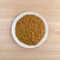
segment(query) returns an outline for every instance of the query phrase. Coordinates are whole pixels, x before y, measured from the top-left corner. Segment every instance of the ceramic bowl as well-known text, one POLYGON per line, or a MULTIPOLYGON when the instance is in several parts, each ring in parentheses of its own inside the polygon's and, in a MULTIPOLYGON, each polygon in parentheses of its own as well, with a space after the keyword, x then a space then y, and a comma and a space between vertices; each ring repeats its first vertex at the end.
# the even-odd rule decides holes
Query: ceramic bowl
POLYGON ((26 48, 35 48, 40 46, 47 40, 48 34, 48 25, 45 18, 40 14, 35 12, 26 12, 22 13, 15 18, 12 25, 12 36, 15 42, 20 46, 26 48), (41 40, 37 45, 27 45, 22 42, 19 40, 18 39, 15 32, 15 29, 17 21, 24 16, 28 14, 32 14, 37 16, 42 19, 43 23, 44 21, 45 29, 45 34, 43 38, 41 40))

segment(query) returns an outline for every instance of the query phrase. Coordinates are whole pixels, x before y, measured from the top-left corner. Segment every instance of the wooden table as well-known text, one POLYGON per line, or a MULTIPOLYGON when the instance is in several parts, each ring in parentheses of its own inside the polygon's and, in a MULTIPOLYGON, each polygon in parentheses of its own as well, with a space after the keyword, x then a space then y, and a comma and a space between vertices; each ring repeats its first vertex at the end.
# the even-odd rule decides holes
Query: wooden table
POLYGON ((0 60, 60 60, 60 0, 0 0, 0 60), (40 47, 39 47, 35 49, 25 49, 17 45, 14 41, 11 35, 11 25, 13 21, 16 16, 23 12, 24 12, 26 11, 34 11, 39 13, 43 15, 47 20, 49 27, 49 35, 46 42, 40 47))

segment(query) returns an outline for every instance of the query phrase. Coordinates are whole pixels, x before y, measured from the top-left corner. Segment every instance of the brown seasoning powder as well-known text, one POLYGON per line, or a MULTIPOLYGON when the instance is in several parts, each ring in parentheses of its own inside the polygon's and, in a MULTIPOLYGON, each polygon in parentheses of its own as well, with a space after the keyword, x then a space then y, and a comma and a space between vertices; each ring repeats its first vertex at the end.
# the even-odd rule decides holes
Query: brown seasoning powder
POLYGON ((25 44, 30 45, 35 45, 39 42, 40 42, 43 37, 44 37, 45 31, 45 27, 43 21, 38 17, 34 15, 28 15, 30 14, 23 16, 22 18, 17 21, 15 30, 17 38, 22 42, 25 44))

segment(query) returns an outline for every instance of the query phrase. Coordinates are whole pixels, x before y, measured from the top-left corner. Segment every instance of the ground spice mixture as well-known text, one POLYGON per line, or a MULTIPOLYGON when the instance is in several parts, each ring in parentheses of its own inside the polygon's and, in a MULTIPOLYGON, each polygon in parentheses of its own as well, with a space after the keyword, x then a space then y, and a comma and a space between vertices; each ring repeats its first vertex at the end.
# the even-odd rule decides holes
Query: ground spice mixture
POLYGON ((38 17, 34 15, 26 15, 22 17, 16 24, 16 29, 15 27, 16 33, 16 35, 19 40, 24 43, 28 45, 35 45, 44 37, 45 31, 45 27, 43 21, 38 17))

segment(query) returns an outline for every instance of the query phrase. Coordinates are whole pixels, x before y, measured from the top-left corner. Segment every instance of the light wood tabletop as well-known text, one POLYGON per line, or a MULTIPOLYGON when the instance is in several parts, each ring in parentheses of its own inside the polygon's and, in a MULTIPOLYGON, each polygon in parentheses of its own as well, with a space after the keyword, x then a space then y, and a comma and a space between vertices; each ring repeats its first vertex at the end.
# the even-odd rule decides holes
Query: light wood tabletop
POLYGON ((0 60, 60 60, 60 0, 0 0, 0 60), (33 49, 25 49, 17 45, 14 41, 11 35, 11 25, 14 19, 15 17, 16 19, 16 15, 17 16, 21 13, 26 11, 32 11, 37 12, 43 15, 47 20, 47 22, 49 26, 49 34, 46 42, 41 46, 37 48, 33 49))

